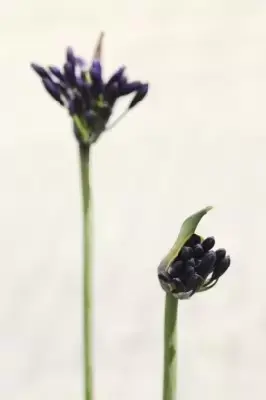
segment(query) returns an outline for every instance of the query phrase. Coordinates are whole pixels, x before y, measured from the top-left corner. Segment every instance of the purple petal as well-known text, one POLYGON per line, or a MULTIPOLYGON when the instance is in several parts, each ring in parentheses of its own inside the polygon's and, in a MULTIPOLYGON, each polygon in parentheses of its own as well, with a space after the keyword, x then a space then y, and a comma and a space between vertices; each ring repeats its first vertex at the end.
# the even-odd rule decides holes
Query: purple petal
POLYGON ((145 96, 146 96, 148 92, 149 86, 148 84, 142 84, 141 88, 139 89, 129 105, 129 109, 133 108, 136 104, 143 100, 145 96))
POLYGON ((84 103, 86 106, 86 108, 90 108, 92 98, 91 91, 91 85, 86 82, 82 81, 84 80, 80 78, 77 78, 76 81, 76 85, 80 93, 84 103))
POLYGON ((74 98, 70 100, 68 107, 70 115, 75 115, 73 114, 80 115, 82 112, 83 105, 82 101, 82 98, 78 96, 75 96, 74 98))
POLYGON ((64 104, 61 98, 61 93, 58 85, 49 78, 44 78, 42 81, 43 84, 48 93, 58 102, 62 105, 64 105, 64 104))
POLYGON ((114 83, 108 86, 106 84, 105 89, 104 97, 107 103, 112 107, 119 96, 119 94, 118 83, 114 83))
POLYGON ((121 83, 122 78, 124 78, 125 67, 124 66, 120 68, 111 76, 106 85, 108 87, 114 83, 121 83))
POLYGON ((46 70, 46 69, 39 65, 35 63, 31 63, 31 67, 42 79, 47 78, 49 78, 49 74, 46 70))
POLYGON ((128 83, 127 83, 121 86, 119 90, 119 95, 122 96, 130 94, 136 91, 139 91, 142 87, 142 85, 140 81, 136 81, 128 83))
POLYGON ((99 60, 94 60, 92 63, 90 70, 90 73, 94 73, 93 74, 98 76, 100 79, 102 75, 102 68, 101 64, 99 60))
POLYGON ((67 62, 73 65, 77 64, 76 63, 76 60, 73 49, 71 47, 67 47, 66 54, 66 58, 67 62))
POLYGON ((68 62, 64 64, 64 75, 65 79, 71 86, 75 86, 76 82, 75 71, 75 66, 68 62))
POLYGON ((61 81, 64 81, 64 76, 58 67, 54 66, 49 66, 49 69, 52 74, 61 81))

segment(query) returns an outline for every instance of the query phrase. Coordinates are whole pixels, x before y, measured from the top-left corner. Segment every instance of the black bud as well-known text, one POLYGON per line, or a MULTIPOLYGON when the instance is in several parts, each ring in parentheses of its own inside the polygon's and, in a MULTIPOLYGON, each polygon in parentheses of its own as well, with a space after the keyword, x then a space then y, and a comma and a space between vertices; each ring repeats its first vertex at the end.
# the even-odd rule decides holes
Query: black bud
POLYGON ((186 241, 185 246, 192 247, 196 246, 196 245, 201 243, 201 239, 199 235, 195 234, 192 234, 188 240, 186 241))
POLYGON ((176 259, 171 265, 169 269, 169 275, 174 278, 177 278, 180 274, 181 272, 184 268, 184 262, 182 260, 176 259))
POLYGON ((188 259, 192 258, 193 254, 193 251, 191 247, 184 246, 180 251, 179 256, 178 254, 178 258, 184 261, 188 260, 188 259))
POLYGON ((230 256, 227 256, 221 260, 216 266, 215 264, 215 268, 211 279, 214 280, 219 279, 226 271, 229 267, 231 262, 230 256))
POLYGON ((186 288, 187 291, 191 291, 192 290, 191 296, 200 288, 204 281, 203 280, 198 274, 195 274, 191 276, 187 283, 186 288))
POLYGON ((215 241, 214 237, 208 237, 202 242, 202 246, 205 252, 206 252, 210 250, 214 247, 215 243, 215 241))
POLYGON ((211 252, 206 253, 202 259, 197 266, 196 269, 197 274, 199 275, 205 280, 207 277, 213 270, 215 264, 216 258, 215 252, 213 251, 209 251, 211 252))
POLYGON ((223 248, 219 249, 217 249, 215 253, 216 253, 216 264, 222 260, 224 257, 225 259, 226 254, 226 250, 223 248))
POLYGON ((186 268, 190 268, 192 267, 194 269, 196 265, 195 260, 196 259, 192 258, 188 260, 187 260, 185 264, 186 268))
POLYGON ((193 253, 194 257, 198 259, 203 257, 204 255, 204 250, 201 244, 197 244, 197 245, 193 247, 193 253))

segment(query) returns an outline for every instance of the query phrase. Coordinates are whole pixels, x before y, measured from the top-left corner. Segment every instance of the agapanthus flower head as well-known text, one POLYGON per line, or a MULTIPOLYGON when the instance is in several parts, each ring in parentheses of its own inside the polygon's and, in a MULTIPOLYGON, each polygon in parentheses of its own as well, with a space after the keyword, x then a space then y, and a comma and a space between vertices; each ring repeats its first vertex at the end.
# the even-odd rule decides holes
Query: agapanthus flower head
POLYGON ((62 67, 50 65, 47 69, 35 63, 30 64, 32 68, 41 79, 43 86, 53 99, 57 101, 60 105, 67 109, 73 121, 74 131, 77 138, 81 145, 88 146, 96 141, 103 131, 111 128, 131 109, 144 99, 148 92, 148 83, 144 83, 140 81, 129 81, 125 73, 125 67, 123 66, 117 69, 106 82, 103 77, 101 58, 102 36, 101 35, 91 63, 89 66, 84 59, 76 55, 71 47, 66 48, 66 57, 65 62, 62 67), (114 107, 117 101, 122 97, 128 95, 134 95, 124 111, 113 123, 108 125, 114 107))
POLYGON ((181 249, 175 259, 166 267, 163 261, 158 268, 158 278, 163 289, 168 293, 170 292, 175 297, 179 299, 187 299, 197 292, 202 292, 210 289, 217 283, 219 279, 226 271, 229 268, 231 261, 224 248, 213 250, 215 243, 214 237, 208 237, 204 239, 196 234, 192 234, 181 249))

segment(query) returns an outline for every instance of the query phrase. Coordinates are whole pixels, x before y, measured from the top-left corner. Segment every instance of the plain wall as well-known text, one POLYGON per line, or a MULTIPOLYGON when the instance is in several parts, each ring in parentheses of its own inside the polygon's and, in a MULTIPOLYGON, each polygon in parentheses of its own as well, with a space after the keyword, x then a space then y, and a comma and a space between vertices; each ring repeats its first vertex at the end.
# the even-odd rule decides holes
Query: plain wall
POLYGON ((226 400, 265 400, 266 348, 265 243, 266 197, 266 2, 256 0, 177 0, 100 1, 96 3, 83 0, 33 1, 10 0, 1 4, 0 25, 0 72, 1 103, 0 181, 1 185, 0 230, 0 398, 4 400, 65 400, 82 399, 81 306, 81 210, 77 148, 67 113, 50 99, 29 67, 31 60, 46 64, 62 64, 66 45, 73 45, 78 53, 90 59, 99 30, 105 29, 104 66, 107 76, 118 66, 126 63, 130 78, 147 80, 151 83, 150 94, 116 129, 106 134, 93 149, 92 174, 94 213, 94 310, 95 332, 94 338, 96 399, 121 400, 161 399, 163 320, 164 295, 157 281, 156 267, 175 239, 181 223, 186 216, 210 203, 216 207, 200 224, 200 234, 216 236, 218 246, 226 247, 232 258, 232 266, 214 290, 180 303, 179 322, 179 399, 226 400))

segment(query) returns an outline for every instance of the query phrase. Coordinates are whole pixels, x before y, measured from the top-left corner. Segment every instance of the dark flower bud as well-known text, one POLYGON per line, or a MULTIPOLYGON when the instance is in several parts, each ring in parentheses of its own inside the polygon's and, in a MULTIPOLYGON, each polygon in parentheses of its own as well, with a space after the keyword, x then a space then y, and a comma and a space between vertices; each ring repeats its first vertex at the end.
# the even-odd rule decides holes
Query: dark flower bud
POLYGON ((61 98, 61 93, 58 85, 49 78, 45 78, 41 80, 43 84, 48 93, 58 102, 62 105, 64 105, 64 104, 61 98))
POLYGON ((67 46, 66 53, 66 58, 67 62, 74 66, 76 64, 76 60, 73 49, 69 46, 68 48, 67 46))
POLYGON ((216 280, 220 278, 226 271, 229 267, 231 262, 230 257, 231 256, 227 256, 221 260, 216 266, 215 264, 215 268, 211 278, 212 280, 216 280))
POLYGON ((201 276, 195 273, 195 274, 192 275, 187 282, 186 286, 186 290, 188 291, 192 291, 191 296, 200 288, 204 281, 203 280, 201 276))
POLYGON ((74 86, 76 85, 76 81, 75 70, 74 65, 68 62, 64 64, 64 74, 65 80, 71 85, 69 86, 74 86))
POLYGON ((210 250, 214 247, 215 243, 215 241, 214 237, 207 237, 207 238, 203 240, 202 245, 203 248, 205 252, 209 251, 210 250))
POLYGON ((186 266, 186 270, 189 268, 193 268, 193 272, 195 267, 196 267, 196 263, 194 258, 190 258, 190 259, 186 261, 185 266, 186 266))
POLYGON ((41 66, 37 64, 33 63, 31 63, 31 67, 42 79, 49 78, 50 78, 49 73, 41 66))
POLYGON ((223 248, 219 249, 218 249, 215 251, 216 255, 216 264, 218 264, 226 255, 226 250, 223 248))
POLYGON ((101 64, 99 60, 94 60, 92 63, 90 70, 90 73, 94 79, 99 78, 97 79, 102 79, 102 68, 101 64))
POLYGON ((124 75, 125 69, 125 67, 121 67, 113 74, 107 82, 106 85, 107 89, 109 87, 115 83, 121 83, 122 79, 124 75))
POLYGON ((188 260, 189 259, 193 256, 193 251, 191 247, 188 247, 184 246, 181 250, 178 256, 178 258, 184 261, 188 260))
POLYGON ((112 84, 108 86, 106 84, 105 88, 105 92, 104 96, 107 103, 112 107, 117 99, 119 94, 118 87, 118 83, 112 83, 112 84))
POLYGON ((84 103, 85 107, 85 108, 89 109, 91 106, 92 97, 91 90, 91 85, 83 80, 82 78, 77 78, 76 80, 76 84, 77 88, 80 93, 84 103))
POLYGON ((102 80, 101 71, 101 65, 99 61, 95 60, 92 64, 92 65, 90 69, 90 76, 92 81, 92 85, 91 90, 93 97, 98 98, 99 95, 103 93, 104 85, 102 80))
POLYGON ((69 111, 70 115, 79 115, 81 114, 83 109, 82 98, 79 96, 75 96, 74 98, 69 101, 69 111))
POLYGON ((171 265, 169 269, 169 275, 174 278, 179 277, 183 268, 184 270, 184 262, 182 260, 176 259, 171 265))
POLYGON ((201 244, 196 244, 193 248, 193 254, 196 259, 202 258, 204 255, 204 250, 201 244))
POLYGON ((119 88, 119 95, 122 96, 127 95, 140 90, 142 86, 141 82, 139 81, 133 81, 135 82, 126 83, 119 88))
POLYGON ((64 80, 64 76, 58 67, 54 66, 49 66, 49 69, 52 74, 61 81, 63 82, 64 80))
POLYGON ((188 240, 186 241, 185 246, 192 247, 196 246, 196 245, 201 243, 201 238, 200 236, 196 234, 192 234, 188 240))
POLYGON ((143 84, 142 86, 137 92, 133 99, 129 105, 129 109, 133 108, 136 104, 143 100, 146 95, 147 95, 148 91, 148 84, 143 84))
POLYGON ((206 279, 208 275, 212 272, 215 264, 216 258, 215 252, 211 251, 207 252, 201 260, 196 267, 196 271, 198 275, 199 275, 204 279, 206 279))

